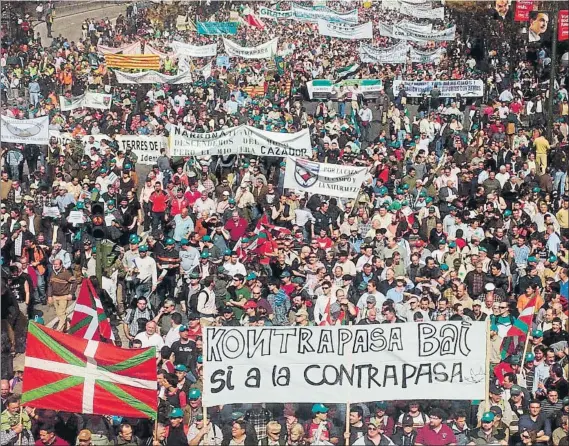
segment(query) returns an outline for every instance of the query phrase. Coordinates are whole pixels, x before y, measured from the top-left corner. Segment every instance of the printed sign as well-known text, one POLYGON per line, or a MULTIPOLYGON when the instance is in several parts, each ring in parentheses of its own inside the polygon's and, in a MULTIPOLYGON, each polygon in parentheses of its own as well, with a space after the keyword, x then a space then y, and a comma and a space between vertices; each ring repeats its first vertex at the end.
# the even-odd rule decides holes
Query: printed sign
POLYGON ((237 34, 238 23, 234 22, 197 22, 197 33, 201 35, 233 35, 237 34))
POLYGON ((394 80, 393 85, 394 96, 398 95, 400 85, 403 84, 408 97, 422 97, 423 94, 429 94, 436 84, 441 92, 441 97, 456 97, 457 93, 464 97, 482 97, 484 93, 484 82, 481 80, 461 80, 429 81, 408 81, 394 80))
POLYGON ((517 0, 515 4, 515 9, 514 20, 518 22, 528 22, 530 13, 533 9, 534 5, 534 0, 517 0))
POLYGON ((186 84, 192 82, 192 77, 189 71, 186 71, 176 75, 168 75, 153 71, 149 71, 138 73, 132 73, 117 71, 115 71, 117 82, 121 84, 152 84, 156 83, 165 84, 186 84))
POLYGON ((354 25, 342 23, 334 23, 323 20, 318 20, 318 28, 320 35, 344 39, 354 40, 369 39, 373 39, 373 26, 371 21, 360 25, 354 25))
POLYGON ((558 18, 558 40, 561 41, 569 40, 569 10, 560 10, 558 18))
POLYGON ((216 56, 217 52, 217 44, 203 45, 195 45, 183 43, 184 42, 173 41, 171 44, 172 49, 175 51, 178 56, 201 57, 212 57, 216 56))
POLYGON ((253 47, 243 47, 225 38, 223 38, 224 45, 226 54, 231 57, 240 57, 246 59, 261 59, 272 58, 277 52, 278 42, 278 38, 275 38, 263 44, 253 47))
POLYGON ((9 143, 37 144, 42 145, 47 145, 49 142, 49 118, 48 116, 32 119, 16 119, 5 116, 1 116, 1 141, 9 143))
POLYGON ((128 135, 118 135, 116 138, 119 144, 119 148, 124 150, 131 149, 138 159, 137 164, 154 165, 160 154, 161 149, 166 149, 166 154, 168 154, 168 138, 161 136, 150 136, 128 135))
POLYGON ((410 56, 411 62, 418 63, 438 63, 443 57, 446 53, 446 48, 439 48, 435 50, 431 51, 424 51, 412 48, 410 50, 410 56))
POLYGON ((285 403, 293 400, 299 403, 338 403, 389 400, 418 400, 431 399, 470 400, 483 399, 485 394, 485 355, 486 323, 480 322, 453 321, 368 326, 292 327, 205 327, 203 405, 210 406, 238 403, 285 403))

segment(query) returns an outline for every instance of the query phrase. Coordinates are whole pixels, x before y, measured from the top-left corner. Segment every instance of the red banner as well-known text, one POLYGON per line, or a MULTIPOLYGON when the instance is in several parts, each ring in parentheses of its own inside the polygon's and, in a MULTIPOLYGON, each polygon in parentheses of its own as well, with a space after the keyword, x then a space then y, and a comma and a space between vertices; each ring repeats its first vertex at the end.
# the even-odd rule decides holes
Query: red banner
POLYGON ((533 0, 519 0, 516 2, 514 20, 520 22, 525 22, 529 21, 529 13, 533 10, 534 2, 533 0))
POLYGON ((562 41, 569 40, 569 10, 560 10, 558 17, 558 41, 562 41))

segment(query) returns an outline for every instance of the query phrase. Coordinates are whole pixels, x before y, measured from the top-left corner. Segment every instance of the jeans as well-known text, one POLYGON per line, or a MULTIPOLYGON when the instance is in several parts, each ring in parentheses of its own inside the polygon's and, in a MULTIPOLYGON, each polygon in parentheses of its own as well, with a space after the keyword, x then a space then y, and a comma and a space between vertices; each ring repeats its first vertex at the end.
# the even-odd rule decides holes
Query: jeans
POLYGON ((34 93, 30 92, 30 103, 35 106, 36 105, 39 103, 39 99, 40 95, 39 93, 34 93))
POLYGON ((344 118, 345 114, 345 110, 346 106, 345 102, 342 101, 338 103, 339 107, 338 113, 341 118, 344 118))
POLYGON ((560 195, 564 195, 565 191, 565 185, 567 177, 567 172, 561 171, 557 171, 555 174, 554 180, 553 191, 559 191, 560 195))
POLYGON ((45 284, 46 286, 45 276, 38 274, 37 277, 37 293, 38 299, 35 303, 41 303, 43 304, 46 300, 46 289, 45 284))
POLYGON ((152 231, 154 231, 162 228, 162 223, 163 225, 165 213, 163 212, 153 212, 151 213, 152 221, 152 231))
POLYGON ((137 298, 143 297, 147 298, 150 294, 151 290, 150 284, 148 283, 139 283, 135 288, 135 294, 137 298))

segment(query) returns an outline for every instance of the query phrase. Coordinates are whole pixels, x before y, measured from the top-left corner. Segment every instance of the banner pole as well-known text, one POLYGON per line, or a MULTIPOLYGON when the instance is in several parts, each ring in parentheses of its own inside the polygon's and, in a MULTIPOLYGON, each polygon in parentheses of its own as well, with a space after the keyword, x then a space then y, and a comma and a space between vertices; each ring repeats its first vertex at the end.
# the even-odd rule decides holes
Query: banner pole
POLYGON ((490 373, 491 375, 490 366, 491 345, 490 332, 490 317, 487 317, 486 322, 486 347, 485 370, 485 411, 488 411, 490 407, 489 403, 490 403, 489 399, 490 383, 490 373))
POLYGON ((154 421, 154 437, 155 441, 159 441, 158 434, 158 420, 156 415, 156 419, 154 421))
POLYGON ((346 427, 344 436, 345 438, 345 445, 348 446, 350 445, 350 420, 349 422, 350 416, 350 404, 349 400, 346 404, 346 414, 345 419, 346 427))
POLYGON ((530 334, 532 330, 534 317, 535 315, 535 306, 532 314, 532 318, 530 323, 528 327, 528 331, 526 335, 525 343, 524 344, 524 348, 522 352, 522 356, 521 369, 523 372, 526 359, 526 354, 529 343, 530 338, 530 334))
POLYGON ((203 418, 204 428, 206 428, 206 432, 203 438, 203 443, 204 445, 208 445, 208 438, 209 428, 207 424, 206 426, 207 420, 207 407, 203 406, 203 418))
MULTIPOLYGON (((22 424, 23 416, 23 408, 21 404, 20 406, 19 418, 19 422, 20 426, 22 424)), ((21 433, 20 431, 18 438, 19 446, 22 446, 23 442, 23 428, 21 433)))

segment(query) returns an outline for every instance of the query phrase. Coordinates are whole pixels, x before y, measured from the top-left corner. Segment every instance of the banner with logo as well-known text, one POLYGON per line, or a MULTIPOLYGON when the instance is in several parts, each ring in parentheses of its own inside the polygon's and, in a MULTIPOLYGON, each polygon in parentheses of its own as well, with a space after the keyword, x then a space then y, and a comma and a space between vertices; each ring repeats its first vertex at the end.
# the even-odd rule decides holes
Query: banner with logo
POLYGON ((456 30, 456 26, 453 26, 444 30, 432 30, 429 32, 420 32, 416 30, 407 29, 394 25, 393 30, 392 37, 395 38, 404 40, 421 42, 430 41, 451 41, 455 39, 456 30))
POLYGON ((160 155, 161 149, 166 149, 166 153, 168 156, 168 139, 163 136, 151 136, 129 135, 117 135, 116 139, 119 144, 119 148, 124 150, 131 149, 134 154, 138 157, 137 163, 147 165, 151 165, 155 164, 157 159, 160 155))
POLYGON ((261 7, 259 10, 259 17, 263 18, 267 18, 275 20, 282 19, 289 19, 293 18, 293 10, 288 10, 284 11, 276 10, 265 7, 261 7))
POLYGON ((116 48, 103 45, 97 45, 98 52, 104 55, 113 54, 117 54, 121 53, 125 55, 132 55, 141 54, 141 43, 142 42, 138 41, 133 43, 124 45, 120 47, 116 48))
POLYGON ((110 109, 112 101, 112 94, 106 94, 90 92, 86 92, 85 94, 77 97, 71 97, 59 96, 60 107, 61 111, 70 111, 75 109, 85 107, 85 108, 104 109, 102 110, 110 109))
POLYGON ((396 97, 398 93, 400 85, 403 84, 408 97, 420 97, 424 94, 429 94, 436 84, 441 92, 441 97, 456 97, 457 93, 464 97, 482 97, 484 93, 484 82, 481 80, 461 80, 411 81, 393 80, 393 92, 396 97))
POLYGON ((28 144, 47 145, 49 142, 49 116, 31 119, 16 119, 5 116, 1 116, 1 141, 8 143, 19 143, 28 144))
POLYGON ((560 10, 558 17, 558 40, 561 41, 569 40, 569 10, 560 10))
POLYGON ((424 51, 413 48, 410 48, 410 56, 411 62, 416 63, 438 63, 443 58, 446 53, 446 48, 439 48, 435 50, 429 51, 430 50, 424 51))
POLYGON ((308 192, 311 194, 320 194, 335 197, 354 199, 358 196, 361 186, 367 175, 367 168, 314 162, 312 161, 287 157, 284 181, 284 188, 308 192))
POLYGON ((141 55, 142 54, 135 55, 113 54, 105 55, 105 62, 109 68, 128 69, 135 69, 156 70, 160 70, 160 57, 157 55, 149 54, 141 55))
POLYGON ((533 11, 534 5, 534 0, 516 0, 515 5, 514 20, 518 22, 528 22, 529 18, 530 12, 533 11))
POLYGON ((177 41, 172 41, 171 46, 176 54, 180 56, 199 57, 215 57, 217 54, 217 44, 201 45, 194 45, 181 42, 177 41))
POLYGON ((262 59, 271 58, 277 53, 278 43, 278 38, 275 38, 263 44, 253 47, 243 47, 223 37, 223 41, 226 54, 231 57, 241 57, 247 59, 262 59))
POLYGON ((408 46, 406 42, 401 42, 389 48, 377 48, 367 44, 361 44, 359 48, 360 61, 367 63, 390 63, 388 64, 406 63, 407 58, 408 46))
POLYGON ((288 156, 305 157, 312 156, 312 147, 308 128, 295 133, 282 133, 265 131, 249 126, 243 125, 224 130, 207 133, 198 133, 190 132, 182 127, 177 126, 173 128, 170 137, 170 150, 172 156, 188 156, 219 155, 223 156, 235 154, 245 154, 255 156, 267 156, 284 157, 288 156))
POLYGON ((117 82, 121 84, 147 84, 151 83, 172 84, 183 84, 192 82, 192 77, 190 72, 185 72, 175 75, 168 75, 154 71, 150 71, 139 73, 130 73, 118 71, 115 71, 117 82))
POLYGON ((197 22, 197 33, 201 35, 236 35, 238 28, 238 23, 234 22, 197 22))
POLYGON ((318 20, 318 30, 320 35, 344 39, 354 40, 369 39, 373 39, 373 26, 371 21, 360 25, 354 25, 343 23, 335 23, 322 20, 318 20))
POLYGON ((326 7, 324 8, 305 8, 293 3, 291 9, 293 13, 292 19, 301 21, 318 22, 318 20, 323 20, 331 22, 358 24, 358 11, 357 9, 344 13, 340 13, 332 10, 326 7))
POLYGON ((380 79, 350 79, 335 83, 333 81, 324 79, 317 79, 307 82, 307 88, 310 99, 328 99, 335 100, 339 89, 342 86, 349 91, 352 91, 356 85, 365 99, 371 99, 379 97, 380 92, 383 87, 380 79))
POLYGON ((444 7, 440 7, 429 9, 419 8, 415 5, 410 4, 406 2, 402 2, 399 10, 401 14, 407 15, 419 19, 440 20, 444 20, 445 10, 444 12, 444 7))

